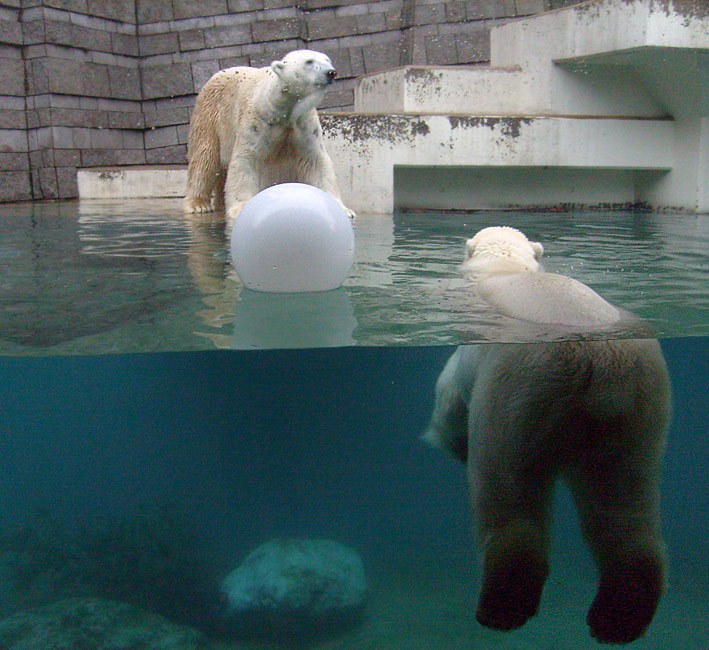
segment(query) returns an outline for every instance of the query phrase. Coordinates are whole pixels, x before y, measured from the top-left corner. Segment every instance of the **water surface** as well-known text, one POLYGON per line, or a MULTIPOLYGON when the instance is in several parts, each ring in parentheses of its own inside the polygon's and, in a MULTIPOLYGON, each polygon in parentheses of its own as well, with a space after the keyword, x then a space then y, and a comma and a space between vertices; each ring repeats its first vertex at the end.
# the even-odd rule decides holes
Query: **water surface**
POLYGON ((623 212, 542 213, 502 212, 453 213, 398 213, 391 216, 362 215, 355 220, 356 258, 350 277, 340 291, 284 298, 243 289, 229 259, 228 233, 221 215, 184 216, 177 200, 152 201, 33 203, 0 205, 0 352, 21 355, 352 345, 436 345, 496 340, 517 341, 565 338, 566 332, 522 333, 512 323, 490 311, 458 273, 466 238, 488 225, 512 225, 545 245, 545 268, 584 281, 612 304, 641 316, 649 325, 646 333, 667 336, 703 335, 709 328, 709 216, 623 212), (304 313, 310 315, 305 335, 292 329, 304 313))

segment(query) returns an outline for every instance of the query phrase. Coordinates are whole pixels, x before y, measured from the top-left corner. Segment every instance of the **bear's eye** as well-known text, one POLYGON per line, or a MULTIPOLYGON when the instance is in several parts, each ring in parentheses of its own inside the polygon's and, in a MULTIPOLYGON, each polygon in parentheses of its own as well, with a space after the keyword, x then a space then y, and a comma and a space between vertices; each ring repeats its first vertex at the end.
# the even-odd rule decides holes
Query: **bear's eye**
POLYGON ((309 59, 305 61, 306 65, 312 65, 314 64, 314 60, 313 59, 309 59))

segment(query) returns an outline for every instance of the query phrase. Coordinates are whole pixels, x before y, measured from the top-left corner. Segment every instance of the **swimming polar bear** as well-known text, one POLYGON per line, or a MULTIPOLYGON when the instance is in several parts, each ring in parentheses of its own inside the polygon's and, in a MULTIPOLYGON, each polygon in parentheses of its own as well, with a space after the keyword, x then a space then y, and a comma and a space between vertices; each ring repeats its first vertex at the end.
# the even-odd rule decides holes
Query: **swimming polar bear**
MULTIPOLYGON (((557 478, 566 481, 575 499, 585 539, 601 573, 598 589, 586 619, 592 635, 601 642, 628 643, 642 635, 653 618, 664 587, 666 569, 659 511, 660 466, 670 411, 669 377, 661 349, 656 339, 616 339, 517 344, 487 344, 459 347, 448 361, 436 384, 434 413, 424 439, 449 451, 467 467, 478 535, 484 553, 482 584, 475 617, 485 626, 504 630, 520 627, 537 612, 548 570, 552 492, 557 478)), ((501 313, 533 323, 579 326, 586 320, 592 329, 619 322, 622 313, 580 282, 540 270, 539 263, 543 248, 512 228, 485 228, 467 243, 463 269, 474 278, 480 295, 501 313)))
POLYGON ((188 178, 184 206, 186 212, 210 212, 225 201, 228 219, 233 220, 248 200, 261 190, 279 183, 298 182, 313 185, 331 194, 351 217, 355 214, 342 203, 332 162, 324 146, 321 127, 316 108, 337 73, 326 54, 310 50, 297 50, 289 53, 281 60, 263 68, 233 67, 215 73, 200 91, 192 117, 188 142, 188 178))

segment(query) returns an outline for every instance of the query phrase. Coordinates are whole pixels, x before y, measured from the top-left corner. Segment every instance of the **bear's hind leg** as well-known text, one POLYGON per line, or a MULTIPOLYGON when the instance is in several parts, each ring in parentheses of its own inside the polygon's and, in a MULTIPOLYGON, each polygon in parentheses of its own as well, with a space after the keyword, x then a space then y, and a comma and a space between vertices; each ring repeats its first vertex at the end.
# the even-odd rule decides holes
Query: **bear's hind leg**
POLYGON ((523 626, 526 621, 537 613, 543 589, 549 570, 545 536, 538 527, 526 521, 519 520, 512 522, 494 533, 485 545, 482 584, 476 612, 476 619, 484 626, 501 630, 510 630, 523 626))
POLYGON ((600 459, 574 475, 570 482, 580 513, 585 537, 592 551, 599 569, 600 577, 598 590, 587 615, 587 620, 592 636, 603 643, 628 643, 642 636, 653 618, 664 589, 665 575, 665 557, 659 522, 656 462, 636 458, 609 458, 607 454, 604 461, 600 459))
POLYGON ((482 583, 476 613, 477 622, 490 628, 508 630, 520 627, 537 612, 545 582, 549 572, 549 525, 553 480, 551 473, 530 467, 528 472, 523 471, 515 478, 509 477, 518 461, 523 464, 522 458, 498 458, 499 463, 484 462, 487 476, 479 477, 473 471, 471 483, 475 487, 473 500, 478 520, 479 533, 484 553, 482 583), (492 466, 497 466, 503 475, 497 475, 497 471, 490 472, 492 466))
POLYGON ((190 133, 190 139, 188 157, 188 178, 185 196, 183 203, 184 211, 190 213, 201 213, 213 211, 212 197, 215 188, 220 186, 220 175, 223 174, 219 158, 219 141, 216 134, 204 134, 205 127, 197 128, 190 133))
POLYGON ((645 553, 641 555, 625 558, 612 565, 606 562, 601 572, 599 588, 587 615, 587 622, 593 635, 598 641, 606 643, 629 643, 642 636, 653 618, 663 591, 665 569, 662 555, 655 553, 645 553))

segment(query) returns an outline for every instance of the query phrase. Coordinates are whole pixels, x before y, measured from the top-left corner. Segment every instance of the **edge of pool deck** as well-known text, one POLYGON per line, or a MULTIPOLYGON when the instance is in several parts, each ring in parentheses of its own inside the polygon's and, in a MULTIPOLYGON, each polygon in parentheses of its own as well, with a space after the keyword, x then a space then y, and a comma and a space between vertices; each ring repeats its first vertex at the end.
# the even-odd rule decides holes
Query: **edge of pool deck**
MULTIPOLYGON (((356 85, 354 113, 321 113, 325 143, 333 160, 344 202, 358 212, 385 213, 397 208, 444 209, 490 209, 547 207, 564 204, 583 206, 642 204, 652 208, 709 213, 709 6, 654 0, 594 0, 491 28, 491 66, 449 67, 409 66, 363 76, 356 85)), ((187 167, 174 165, 83 169, 78 171, 79 196, 84 199, 183 197, 187 167)))

